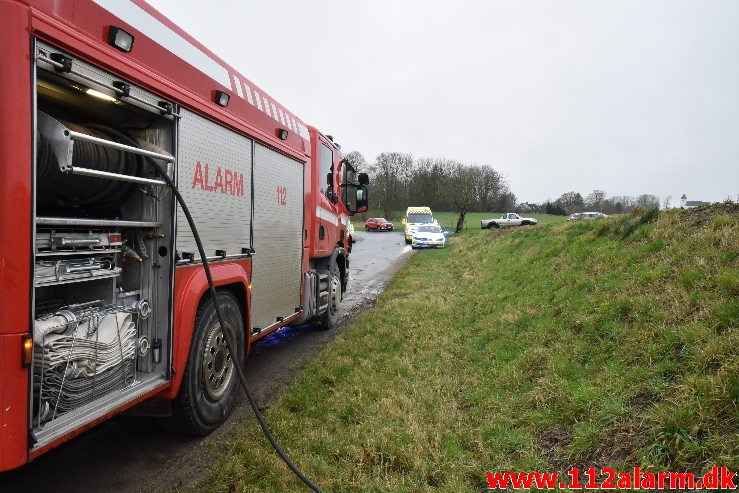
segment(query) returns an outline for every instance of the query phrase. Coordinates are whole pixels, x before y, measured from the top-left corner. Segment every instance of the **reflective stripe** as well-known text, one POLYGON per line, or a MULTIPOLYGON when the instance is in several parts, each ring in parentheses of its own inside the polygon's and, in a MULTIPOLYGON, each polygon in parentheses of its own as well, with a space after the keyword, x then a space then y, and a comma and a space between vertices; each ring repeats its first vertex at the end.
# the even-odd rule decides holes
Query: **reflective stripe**
POLYGON ((252 96, 251 89, 249 85, 245 83, 244 86, 246 97, 246 98, 250 104, 254 105, 254 102, 252 96))
POLYGON ((307 128, 304 124, 300 123, 298 123, 298 130, 300 135, 306 140, 310 141, 310 137, 309 132, 307 128))
POLYGON ((242 88, 240 79, 235 75, 234 76, 236 91, 239 97, 243 98, 242 88))
POLYGON ((125 22, 156 42, 176 56, 190 64, 225 87, 231 87, 231 82, 228 70, 182 37, 138 6, 129 1, 117 0, 92 0, 98 5, 125 22))
POLYGON ((317 206, 316 211, 316 216, 319 218, 331 223, 336 226, 338 226, 339 222, 338 218, 334 214, 334 213, 320 206, 317 206))

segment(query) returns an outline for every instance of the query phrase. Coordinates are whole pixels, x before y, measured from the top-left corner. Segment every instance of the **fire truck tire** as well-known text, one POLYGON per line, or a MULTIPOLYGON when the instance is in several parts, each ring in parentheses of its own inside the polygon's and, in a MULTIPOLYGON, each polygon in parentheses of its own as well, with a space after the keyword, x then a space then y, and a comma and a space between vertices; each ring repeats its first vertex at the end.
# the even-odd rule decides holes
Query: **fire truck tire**
POLYGON ((338 266, 335 262, 331 262, 329 274, 329 290, 328 308, 320 317, 319 324, 319 328, 323 330, 331 330, 337 325, 339 317, 338 316, 342 294, 342 285, 338 266))
MULTIPOLYGON (((205 436, 210 433, 226 420, 233 407, 238 388, 238 378, 218 320, 212 298, 207 294, 197 313, 191 346, 179 393, 173 404, 173 417, 170 424, 172 428, 189 434, 205 436)), ((231 293, 220 291, 217 296, 225 323, 235 344, 239 363, 243 363, 245 342, 243 317, 237 301, 231 293)))

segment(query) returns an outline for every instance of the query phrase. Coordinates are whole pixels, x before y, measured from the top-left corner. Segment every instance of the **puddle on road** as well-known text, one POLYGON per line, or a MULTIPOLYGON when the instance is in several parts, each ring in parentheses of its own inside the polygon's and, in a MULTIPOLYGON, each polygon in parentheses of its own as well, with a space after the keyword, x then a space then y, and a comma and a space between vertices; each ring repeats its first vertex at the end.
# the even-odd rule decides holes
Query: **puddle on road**
POLYGON ((270 347, 289 341, 300 333, 311 328, 310 323, 295 327, 291 326, 284 326, 260 339, 253 344, 257 346, 270 347))

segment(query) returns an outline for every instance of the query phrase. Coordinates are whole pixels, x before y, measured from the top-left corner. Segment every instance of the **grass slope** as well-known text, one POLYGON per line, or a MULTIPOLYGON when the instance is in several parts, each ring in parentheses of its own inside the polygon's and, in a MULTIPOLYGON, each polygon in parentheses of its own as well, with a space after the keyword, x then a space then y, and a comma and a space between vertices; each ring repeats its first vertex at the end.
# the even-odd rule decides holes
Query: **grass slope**
MULTIPOLYGON (((267 413, 274 432, 299 465, 328 492, 477 492, 486 487, 484 472, 523 471, 563 471, 573 466, 626 468, 637 464, 651 471, 703 471, 714 464, 739 470, 739 212, 732 206, 666 213, 644 212, 603 220, 500 231, 472 230, 455 238, 447 250, 423 251, 414 256, 378 300, 377 306, 341 333, 267 413)), ((302 488, 273 453, 253 425, 223 443, 211 445, 228 451, 197 491, 299 492, 302 488)))

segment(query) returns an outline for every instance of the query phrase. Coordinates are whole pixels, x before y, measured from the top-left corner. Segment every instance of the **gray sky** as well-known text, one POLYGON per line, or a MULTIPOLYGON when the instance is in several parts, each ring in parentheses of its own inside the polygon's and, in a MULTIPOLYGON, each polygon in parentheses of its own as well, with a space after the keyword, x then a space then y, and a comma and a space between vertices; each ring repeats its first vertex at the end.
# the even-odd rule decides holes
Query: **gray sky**
POLYGON ((719 200, 739 194, 739 0, 489 0, 448 2, 432 0, 298 1, 214 1, 207 4, 177 0, 150 0, 151 4, 309 124, 335 136, 345 152, 356 149, 371 163, 382 150, 408 152, 417 157, 449 157, 466 163, 488 164, 504 174, 520 201, 539 202, 573 190, 586 195, 595 188, 612 195, 671 195, 674 206, 684 192, 691 200, 719 200))

